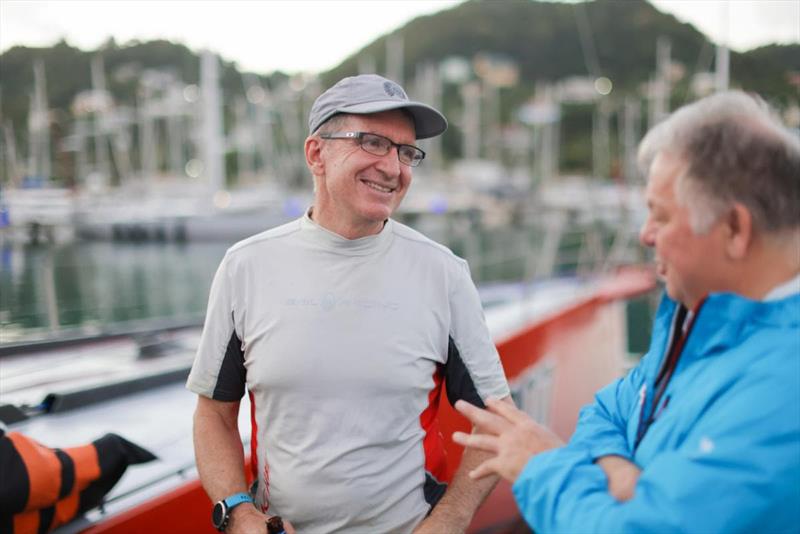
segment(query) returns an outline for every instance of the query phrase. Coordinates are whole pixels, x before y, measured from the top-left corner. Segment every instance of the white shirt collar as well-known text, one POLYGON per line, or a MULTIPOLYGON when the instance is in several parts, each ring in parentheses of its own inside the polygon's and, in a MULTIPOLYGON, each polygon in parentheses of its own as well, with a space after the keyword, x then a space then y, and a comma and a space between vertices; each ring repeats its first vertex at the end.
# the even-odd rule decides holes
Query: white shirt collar
POLYGON ((779 300, 794 294, 800 293, 800 274, 797 275, 785 282, 775 287, 769 292, 765 296, 762 300, 765 301, 779 300))

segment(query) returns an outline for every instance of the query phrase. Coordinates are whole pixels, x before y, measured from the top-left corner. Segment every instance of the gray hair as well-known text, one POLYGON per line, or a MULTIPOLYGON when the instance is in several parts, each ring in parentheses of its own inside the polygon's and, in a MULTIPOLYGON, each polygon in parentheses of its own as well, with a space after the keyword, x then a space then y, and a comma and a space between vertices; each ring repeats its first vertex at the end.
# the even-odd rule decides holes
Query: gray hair
POLYGON ((318 127, 317 132, 321 134, 326 133, 333 133, 340 128, 346 123, 348 119, 351 115, 343 113, 337 113, 329 118, 318 127))
MULTIPOLYGON (((320 125, 317 130, 318 133, 332 133, 341 128, 342 128, 349 118, 354 116, 358 116, 358 114, 348 113, 336 113, 320 125)), ((412 124, 415 124, 413 114, 404 108, 400 108, 396 111, 399 111, 410 120, 412 124)))
POLYGON ((800 139, 787 130, 762 100, 739 91, 732 91, 712 95, 681 108, 648 132, 639 147, 638 157, 641 170, 647 176, 654 159, 661 151, 673 154, 686 163, 685 171, 676 182, 676 194, 679 201, 689 209, 691 226, 696 233, 705 233, 733 202, 743 203, 751 211, 754 227, 759 231, 776 234, 800 229, 800 139))

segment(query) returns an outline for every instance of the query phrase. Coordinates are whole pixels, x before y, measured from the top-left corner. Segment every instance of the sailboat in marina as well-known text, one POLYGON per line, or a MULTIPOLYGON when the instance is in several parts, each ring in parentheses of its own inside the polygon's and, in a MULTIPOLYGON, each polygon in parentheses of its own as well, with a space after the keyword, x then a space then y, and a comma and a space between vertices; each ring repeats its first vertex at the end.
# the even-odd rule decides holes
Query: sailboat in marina
POLYGON ((13 124, 4 124, 2 143, 5 149, 6 179, 5 187, 0 186, 0 239, 35 241, 65 241, 72 237, 72 217, 74 213, 75 197, 71 189, 53 185, 50 181, 53 171, 53 165, 50 132, 50 110, 48 106, 44 63, 40 60, 33 64, 34 84, 28 116, 28 161, 23 164, 17 153, 13 124))
POLYGON ((204 51, 201 57, 201 87, 182 85, 172 78, 155 78, 139 104, 140 149, 142 162, 139 180, 122 180, 118 187, 112 189, 103 184, 87 190, 75 215, 76 232, 81 238, 128 241, 171 241, 236 240, 287 221, 301 214, 308 199, 308 194, 290 190, 275 181, 258 183, 233 189, 227 186, 224 156, 227 139, 223 136, 222 115, 222 100, 219 87, 219 59, 211 51, 204 51), (157 121, 167 122, 170 173, 161 174, 156 163, 157 143, 157 121), (184 163, 185 145, 190 145, 197 154, 184 163), (191 129, 195 133, 186 138, 191 129))

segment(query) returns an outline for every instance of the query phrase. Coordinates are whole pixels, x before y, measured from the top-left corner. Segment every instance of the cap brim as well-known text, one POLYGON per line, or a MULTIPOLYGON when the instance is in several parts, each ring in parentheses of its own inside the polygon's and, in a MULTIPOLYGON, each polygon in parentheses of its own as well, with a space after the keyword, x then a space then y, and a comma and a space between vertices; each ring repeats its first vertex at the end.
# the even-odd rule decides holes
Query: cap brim
POLYGON ((434 108, 422 103, 411 101, 385 100, 387 101, 376 101, 338 108, 337 113, 368 114, 399 109, 407 109, 414 119, 415 125, 415 134, 417 139, 424 139, 437 136, 446 131, 448 124, 446 118, 434 108))

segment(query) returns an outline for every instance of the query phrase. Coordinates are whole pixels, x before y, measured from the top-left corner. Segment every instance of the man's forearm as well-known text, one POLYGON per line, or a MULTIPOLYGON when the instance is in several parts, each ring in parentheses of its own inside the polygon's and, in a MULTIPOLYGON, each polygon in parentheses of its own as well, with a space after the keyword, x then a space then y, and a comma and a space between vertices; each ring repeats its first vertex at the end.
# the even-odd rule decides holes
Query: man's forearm
MULTIPOLYGON (((197 467, 203 486, 213 503, 236 493, 248 491, 244 469, 244 454, 237 423, 238 417, 238 403, 223 403, 200 397, 194 419, 194 442, 197 467)), ((249 534, 266 532, 265 516, 252 505, 241 505, 235 507, 231 513, 225 532, 229 534, 249 534)), ((287 532, 293 533, 291 526, 287 524, 287 532)))
MULTIPOLYGON (((492 475, 474 479, 470 477, 470 472, 494 456, 492 453, 472 448, 465 448, 460 464, 445 494, 426 520, 422 522, 415 532, 419 534, 428 533, 434 534, 441 533, 461 533, 465 531, 477 510, 498 482, 499 477, 492 475)), ((506 397, 499 402, 513 406, 513 402, 510 397, 506 397)), ((481 431, 476 426, 473 431, 481 431)))
POLYGON ((234 493, 247 491, 244 469, 244 457, 242 444, 235 418, 212 409, 208 399, 200 399, 194 419, 194 443, 197 468, 204 488, 212 501, 220 500, 234 493))
POLYGON ((488 452, 466 449, 464 453, 459 467, 445 494, 428 517, 415 532, 420 533, 435 533, 448 534, 463 533, 469 525, 476 511, 495 486, 500 477, 493 476, 485 477, 479 480, 474 480, 469 477, 469 472, 491 456, 488 452))

